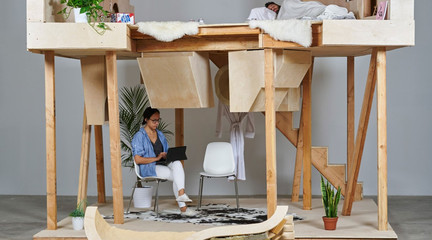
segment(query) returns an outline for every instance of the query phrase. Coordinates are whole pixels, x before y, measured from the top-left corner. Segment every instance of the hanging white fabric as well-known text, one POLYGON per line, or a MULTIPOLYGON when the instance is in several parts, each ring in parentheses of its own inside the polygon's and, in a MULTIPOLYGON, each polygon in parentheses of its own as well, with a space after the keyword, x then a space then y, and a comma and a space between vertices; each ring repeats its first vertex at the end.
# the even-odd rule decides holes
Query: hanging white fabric
POLYGON ((237 113, 230 112, 229 106, 226 105, 219 101, 216 128, 216 133, 219 138, 222 136, 222 122, 221 120, 223 116, 229 121, 230 125, 230 141, 233 148, 234 158, 236 162, 236 175, 238 180, 246 180, 244 158, 244 137, 253 138, 255 134, 254 123, 253 117, 252 113, 237 113), (245 133, 243 130, 242 125, 243 120, 245 123, 245 133))

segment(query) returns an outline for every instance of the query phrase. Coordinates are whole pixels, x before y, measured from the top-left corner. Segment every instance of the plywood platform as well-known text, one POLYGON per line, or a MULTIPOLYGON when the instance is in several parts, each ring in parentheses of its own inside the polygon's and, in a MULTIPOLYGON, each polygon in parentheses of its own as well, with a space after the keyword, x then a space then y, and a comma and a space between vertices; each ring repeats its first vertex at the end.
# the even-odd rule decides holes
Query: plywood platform
MULTIPOLYGON (((389 231, 377 231, 377 205, 370 199, 355 202, 351 216, 340 216, 341 209, 343 202, 338 206, 340 206, 338 226, 336 231, 327 231, 323 230, 323 224, 321 218, 323 214, 321 199, 313 199, 311 211, 302 210, 302 202, 291 203, 289 199, 283 198, 279 198, 278 204, 283 205, 289 205, 289 213, 295 213, 304 219, 294 222, 295 234, 295 239, 328 239, 397 239, 397 235, 389 225, 389 231)), ((118 227, 137 231, 166 231, 166 230, 182 232, 185 231, 199 231, 213 227, 208 225, 199 225, 187 223, 169 223, 144 221, 140 219, 126 219, 124 225, 117 225, 118 227)), ((68 239, 86 239, 84 231, 72 231, 71 220, 69 217, 58 222, 58 229, 54 231, 44 230, 34 235, 33 239, 41 240, 68 239)), ((240 203, 242 207, 264 208, 266 205, 266 198, 241 198, 240 203)), ((162 211, 165 209, 175 209, 175 203, 171 198, 161 199, 159 207, 162 211)), ((231 205, 235 205, 235 199, 229 199, 219 198, 206 201, 203 203, 227 203, 231 205)), ((104 215, 112 215, 112 204, 99 205, 99 211, 104 215)), ((106 220, 112 225, 114 220, 106 220)), ((133 211, 138 209, 131 209, 133 211)))

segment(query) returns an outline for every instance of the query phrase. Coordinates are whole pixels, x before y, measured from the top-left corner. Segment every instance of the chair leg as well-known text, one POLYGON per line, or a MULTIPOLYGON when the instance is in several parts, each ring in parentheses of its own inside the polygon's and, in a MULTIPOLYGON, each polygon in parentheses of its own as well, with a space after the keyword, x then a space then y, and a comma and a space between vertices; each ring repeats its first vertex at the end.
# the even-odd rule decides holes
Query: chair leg
POLYGON ((128 207, 126 213, 129 214, 130 212, 129 213, 130 208, 134 193, 136 186, 137 188, 138 181, 137 181, 134 186, 133 189, 130 199, 128 207))
POLYGON ((204 176, 200 176, 199 191, 199 201, 197 209, 198 211, 201 207, 202 199, 203 186, 204 180, 204 176))
POLYGON ((156 189, 155 202, 154 210, 156 213, 156 217, 160 216, 159 215, 158 200, 158 191, 160 180, 157 180, 157 185, 156 189))
POLYGON ((237 177, 235 177, 234 182, 235 186, 236 200, 237 207, 237 211, 239 211, 239 205, 238 190, 237 177))

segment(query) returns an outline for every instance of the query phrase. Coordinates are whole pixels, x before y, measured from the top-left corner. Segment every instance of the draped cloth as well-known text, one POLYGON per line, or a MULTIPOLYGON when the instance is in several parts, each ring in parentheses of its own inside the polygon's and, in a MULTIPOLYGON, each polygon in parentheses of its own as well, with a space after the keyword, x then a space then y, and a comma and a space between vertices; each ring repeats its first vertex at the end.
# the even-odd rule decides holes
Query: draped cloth
POLYGON ((229 106, 226 105, 219 101, 218 108, 217 120, 216 133, 219 138, 222 136, 222 118, 223 116, 227 119, 230 124, 230 141, 233 148, 234 157, 235 161, 235 169, 236 175, 238 180, 246 180, 245 170, 244 155, 244 137, 253 138, 255 134, 254 122, 252 113, 244 113, 230 112, 229 106), (242 123, 246 124, 245 129, 245 133, 242 127, 242 123))

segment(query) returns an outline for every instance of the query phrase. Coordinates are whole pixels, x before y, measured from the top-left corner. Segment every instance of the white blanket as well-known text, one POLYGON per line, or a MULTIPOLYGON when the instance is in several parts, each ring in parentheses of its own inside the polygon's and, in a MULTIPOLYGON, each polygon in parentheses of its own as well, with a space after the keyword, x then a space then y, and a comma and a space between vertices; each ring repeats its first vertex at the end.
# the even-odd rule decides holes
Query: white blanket
POLYGON ((272 20, 276 19, 276 13, 273 11, 265 7, 262 7, 258 8, 254 8, 252 9, 248 18, 248 20, 272 20))
POLYGON ((195 35, 199 32, 198 28, 199 24, 198 22, 181 22, 177 21, 165 22, 157 22, 151 21, 153 22, 141 22, 137 23, 139 32, 152 36, 159 41, 168 42, 181 38, 185 35, 195 35))
POLYGON ((254 20, 249 22, 249 28, 258 28, 262 29, 272 37, 276 40, 285 41, 295 42, 305 47, 310 47, 312 43, 312 25, 311 21, 303 20, 298 20, 293 19, 289 20, 254 20))

